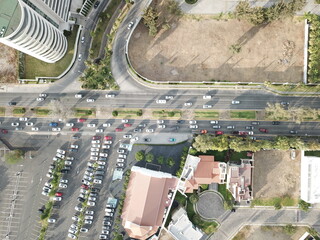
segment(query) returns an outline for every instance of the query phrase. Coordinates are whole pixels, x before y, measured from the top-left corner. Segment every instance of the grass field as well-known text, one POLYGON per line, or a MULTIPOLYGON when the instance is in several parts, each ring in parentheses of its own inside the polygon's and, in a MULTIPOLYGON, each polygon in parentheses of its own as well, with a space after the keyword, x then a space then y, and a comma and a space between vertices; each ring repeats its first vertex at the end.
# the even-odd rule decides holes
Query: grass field
POLYGON ((219 112, 215 111, 195 111, 195 117, 196 119, 200 118, 204 118, 217 119, 219 118, 219 112))
POLYGON ((320 151, 305 151, 305 156, 313 156, 320 157, 320 151))
POLYGON ((24 107, 17 107, 13 109, 13 114, 16 115, 21 115, 25 114, 26 110, 24 107))
POLYGON ((35 110, 34 108, 34 113, 38 116, 46 116, 50 114, 51 110, 42 108, 36 108, 35 110))
POLYGON ((74 46, 78 28, 76 25, 72 31, 70 36, 67 36, 68 46, 67 51, 65 55, 62 59, 55 63, 47 63, 37 59, 29 55, 25 55, 25 74, 24 78, 27 79, 35 79, 35 77, 56 77, 63 73, 70 64, 73 56, 74 50, 74 46))
POLYGON ((153 117, 167 118, 170 117, 181 117, 181 111, 172 111, 162 110, 160 111, 153 111, 152 113, 153 117))
POLYGON ((277 204, 281 204, 281 206, 297 206, 298 202, 298 199, 291 198, 291 197, 286 196, 281 198, 279 197, 270 198, 262 199, 257 198, 253 200, 252 199, 251 205, 253 206, 257 205, 258 206, 274 206, 277 204))
POLYGON ((254 111, 230 111, 230 118, 237 119, 255 119, 256 117, 256 112, 254 111))

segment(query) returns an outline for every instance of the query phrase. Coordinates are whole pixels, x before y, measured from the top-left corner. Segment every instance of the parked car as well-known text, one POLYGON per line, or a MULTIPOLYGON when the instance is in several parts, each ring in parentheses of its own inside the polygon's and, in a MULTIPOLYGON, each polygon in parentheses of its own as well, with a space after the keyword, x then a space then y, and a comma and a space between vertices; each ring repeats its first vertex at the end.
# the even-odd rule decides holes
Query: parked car
POLYGON ((280 125, 280 122, 278 121, 274 121, 273 120, 272 125, 280 125))
POLYGON ((240 104, 240 101, 236 100, 234 100, 230 103, 235 104, 240 104))

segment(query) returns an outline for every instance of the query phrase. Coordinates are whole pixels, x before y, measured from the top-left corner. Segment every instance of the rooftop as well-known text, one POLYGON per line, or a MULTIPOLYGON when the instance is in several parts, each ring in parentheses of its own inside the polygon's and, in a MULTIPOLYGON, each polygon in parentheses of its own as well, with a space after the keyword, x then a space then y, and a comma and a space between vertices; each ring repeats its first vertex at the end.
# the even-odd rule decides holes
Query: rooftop
POLYGON ((308 156, 303 156, 301 160, 301 199, 309 203, 320 203, 320 158, 318 157, 308 156))
POLYGON ((16 30, 20 22, 21 16, 21 8, 19 3, 18 0, 0 0, 0 7, 1 5, 0 12, 0 37, 8 36, 9 35, 16 30))

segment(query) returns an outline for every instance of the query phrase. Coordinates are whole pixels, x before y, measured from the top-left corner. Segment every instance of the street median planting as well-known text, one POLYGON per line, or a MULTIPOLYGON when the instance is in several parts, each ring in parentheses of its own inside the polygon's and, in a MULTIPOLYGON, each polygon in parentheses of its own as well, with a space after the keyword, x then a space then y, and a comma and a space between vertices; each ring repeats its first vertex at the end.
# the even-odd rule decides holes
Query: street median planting
POLYGON ((235 119, 256 119, 256 111, 235 111, 231 110, 230 113, 230 118, 235 119))
POLYGON ((95 109, 85 109, 75 108, 74 110, 76 118, 77 117, 84 117, 95 116, 96 112, 95 113, 95 109))
POLYGON ((13 114, 16 115, 22 115, 26 113, 26 109, 23 107, 17 107, 13 109, 13 114))
POLYGON ((219 112, 217 111, 195 111, 195 117, 193 118, 197 119, 200 119, 205 118, 205 119, 209 118, 210 119, 218 119, 219 117, 219 112))
POLYGON ((124 117, 131 118, 139 116, 142 116, 143 114, 143 113, 142 109, 116 109, 118 110, 114 110, 112 113, 114 117, 124 117))
POLYGON ((180 118, 181 116, 181 111, 172 110, 174 111, 168 110, 162 110, 158 111, 153 111, 152 113, 153 117, 162 118, 167 117, 171 117, 180 118))
POLYGON ((39 108, 35 108, 37 109, 33 109, 34 113, 38 116, 46 116, 50 114, 51 112, 51 110, 47 109, 39 108))
POLYGON ((5 108, 4 107, 0 107, 0 115, 5 115, 5 108))

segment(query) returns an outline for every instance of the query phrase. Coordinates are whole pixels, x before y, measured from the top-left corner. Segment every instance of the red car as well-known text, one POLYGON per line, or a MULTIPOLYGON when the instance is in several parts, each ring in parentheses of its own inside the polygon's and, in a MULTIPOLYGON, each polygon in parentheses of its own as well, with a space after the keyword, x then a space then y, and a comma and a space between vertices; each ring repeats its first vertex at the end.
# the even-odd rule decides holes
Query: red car
POLYGON ((8 133, 8 130, 5 129, 1 129, 1 133, 6 134, 8 133))
POLYGON ((87 120, 83 118, 79 118, 77 121, 77 122, 81 122, 81 123, 86 121, 87 120))
POLYGON ((74 127, 70 129, 74 132, 80 131, 79 130, 79 128, 76 128, 74 127))
POLYGON ((101 136, 93 136, 92 138, 93 140, 97 140, 101 139, 101 136))
POLYGON ((85 184, 82 184, 81 187, 82 188, 87 190, 88 188, 89 190, 89 186, 85 184))
POLYGON ((126 123, 125 122, 124 127, 131 127, 132 125, 133 124, 126 123))
POLYGON ((208 131, 206 130, 201 130, 201 134, 207 134, 208 131))
POLYGON ((60 197, 64 194, 60 192, 56 192, 55 195, 55 196, 60 197))
POLYGON ((259 128, 259 131, 264 133, 268 133, 268 130, 264 128, 259 128))
POLYGON ((222 131, 215 131, 215 134, 218 135, 223 135, 225 133, 222 131))
POLYGON ((120 132, 124 130, 121 128, 116 128, 115 130, 116 132, 120 132))
POLYGON ((104 140, 112 140, 112 137, 110 136, 106 136, 105 135, 104 140))

